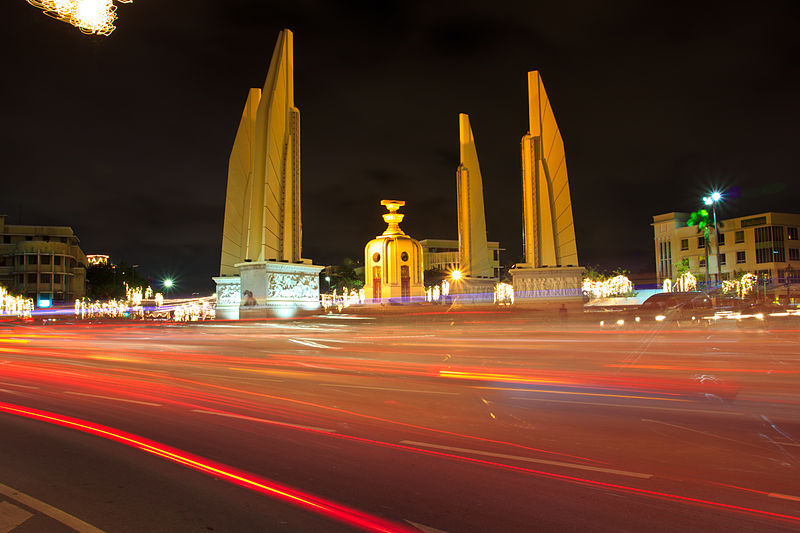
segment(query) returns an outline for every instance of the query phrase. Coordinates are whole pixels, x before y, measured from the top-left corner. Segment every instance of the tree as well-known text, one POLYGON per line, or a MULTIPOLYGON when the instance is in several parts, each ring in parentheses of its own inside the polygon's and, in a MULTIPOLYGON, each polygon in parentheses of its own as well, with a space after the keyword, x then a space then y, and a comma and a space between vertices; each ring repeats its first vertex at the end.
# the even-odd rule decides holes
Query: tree
POLYGON ((149 283, 133 267, 125 262, 121 262, 118 266, 110 263, 104 264, 93 264, 88 266, 86 275, 87 279, 87 297, 92 300, 126 299, 125 282, 130 287, 146 287, 149 283))
POLYGON ((355 268, 353 260, 349 258, 345 258, 341 264, 330 267, 320 275, 324 277, 330 277, 330 281, 328 285, 331 291, 335 290, 339 294, 363 288, 364 284, 364 275, 363 270, 355 268))
POLYGON ((691 213, 686 226, 696 226, 698 235, 702 233, 704 241, 705 257, 705 278, 706 288, 708 287, 709 271, 709 226, 713 226, 709 212, 705 209, 701 209, 691 213))

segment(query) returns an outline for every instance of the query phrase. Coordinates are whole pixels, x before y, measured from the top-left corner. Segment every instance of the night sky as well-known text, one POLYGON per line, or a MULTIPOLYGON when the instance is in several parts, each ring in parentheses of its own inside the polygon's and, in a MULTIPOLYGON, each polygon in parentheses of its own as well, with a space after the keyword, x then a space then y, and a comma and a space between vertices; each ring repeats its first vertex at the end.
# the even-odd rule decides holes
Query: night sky
POLYGON ((458 112, 470 114, 483 176, 488 238, 502 242, 504 265, 521 260, 520 138, 527 132, 526 72, 540 70, 565 142, 580 263, 653 272, 652 215, 698 209, 702 195, 716 187, 728 192, 720 217, 771 211, 800 212, 797 178, 800 113, 800 2, 594 2, 380 1, 138 0, 118 7, 117 30, 109 37, 88 36, 19 0, 4 3, 2 109, 0 213, 11 223, 71 225, 86 253, 109 253, 114 261, 140 264, 139 271, 156 279, 174 274, 183 292, 212 290, 211 276, 218 274, 228 158, 249 87, 262 87, 279 30, 288 26, 295 37, 295 100, 301 114, 303 255, 318 264, 338 263, 345 257, 363 259, 363 244, 383 231, 381 198, 406 199, 404 230, 416 238, 457 238, 455 173, 458 163, 458 112))

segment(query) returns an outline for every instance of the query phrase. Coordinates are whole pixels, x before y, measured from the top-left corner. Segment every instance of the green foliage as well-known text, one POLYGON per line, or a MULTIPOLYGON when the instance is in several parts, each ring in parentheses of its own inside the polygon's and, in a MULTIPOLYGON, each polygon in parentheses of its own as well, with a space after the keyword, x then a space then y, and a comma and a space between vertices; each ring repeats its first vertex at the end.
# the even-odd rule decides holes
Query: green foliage
POLYGON ((92 300, 124 299, 126 296, 125 283, 132 287, 148 287, 148 282, 130 265, 122 261, 119 265, 108 264, 104 265, 90 265, 87 269, 87 297, 92 300))
POLYGON ((674 264, 676 275, 676 277, 679 277, 690 270, 689 262, 689 258, 684 258, 678 263, 674 264))
POLYGON ((709 231, 709 226, 713 226, 709 212, 705 209, 701 209, 691 213, 689 218, 687 221, 687 226, 696 226, 699 233, 703 234, 706 240, 706 244, 708 243, 709 231))
POLYGON ((448 277, 447 272, 437 269, 429 269, 424 271, 424 286, 429 287, 436 285, 440 285, 442 281, 448 277))
POLYGON ((619 267, 612 270, 602 269, 596 265, 587 265, 584 269, 583 279, 601 282, 614 277, 621 275, 626 277, 630 277, 630 272, 626 269, 619 267))
POLYGON ((353 260, 349 258, 345 258, 341 264, 329 267, 321 273, 321 286, 324 289, 327 285, 329 293, 335 291, 339 294, 353 290, 359 290, 364 287, 365 282, 363 269, 359 269, 355 268, 353 260), (330 277, 330 282, 322 282, 326 277, 330 277))

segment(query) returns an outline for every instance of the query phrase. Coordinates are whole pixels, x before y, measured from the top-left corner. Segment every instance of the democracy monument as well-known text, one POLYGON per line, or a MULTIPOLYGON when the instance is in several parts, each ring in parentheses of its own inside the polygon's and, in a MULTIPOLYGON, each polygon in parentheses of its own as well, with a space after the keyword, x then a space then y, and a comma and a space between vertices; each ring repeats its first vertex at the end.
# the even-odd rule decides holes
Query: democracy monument
POLYGON ((538 71, 530 71, 528 75, 529 113, 529 131, 522 139, 523 246, 525 263, 515 265, 510 271, 512 276, 515 302, 524 304, 534 302, 549 303, 582 304, 583 298, 581 289, 583 268, 579 266, 574 228, 564 145, 549 99, 538 71))
MULTIPOLYGON (((215 277, 218 319, 261 318, 269 316, 290 316, 299 310, 314 310, 320 307, 319 272, 324 268, 301 256, 302 236, 300 170, 300 117, 294 99, 292 31, 280 31, 263 88, 250 88, 229 159, 219 276, 215 277)), ((523 244, 525 261, 511 268, 515 304, 582 304, 582 270, 578 261, 563 140, 538 71, 528 72, 529 131, 522 139, 523 244)), ((458 302, 467 303, 491 302, 497 281, 489 261, 482 180, 474 137, 468 114, 459 114, 460 161, 456 173, 460 279, 453 279, 449 292, 458 302)), ((406 202, 385 199, 387 229, 365 246, 365 295, 367 303, 424 301, 423 247, 398 227, 404 216, 397 212, 406 202)))
POLYGON ((300 146, 299 110, 294 103, 293 58, 293 38, 291 30, 285 29, 279 35, 272 57, 263 89, 253 88, 249 91, 230 157, 219 276, 215 277, 217 300, 217 317, 225 319, 258 318, 277 314, 287 316, 299 309, 313 310, 319 307, 319 273, 323 268, 301 257, 300 146))

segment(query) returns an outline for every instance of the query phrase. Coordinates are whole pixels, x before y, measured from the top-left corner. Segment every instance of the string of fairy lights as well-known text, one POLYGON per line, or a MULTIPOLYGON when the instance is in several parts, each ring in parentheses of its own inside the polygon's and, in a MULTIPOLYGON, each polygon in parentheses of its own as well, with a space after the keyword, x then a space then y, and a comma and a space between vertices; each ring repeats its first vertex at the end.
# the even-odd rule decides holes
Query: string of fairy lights
MULTIPOLYGON (((85 34, 93 34, 106 36, 111 34, 115 28, 114 22, 117 18, 115 0, 30 0, 26 0, 29 4, 41 10, 47 15, 57 20, 71 24, 85 34)), ((133 0, 116 0, 120 3, 131 3, 133 0)))

